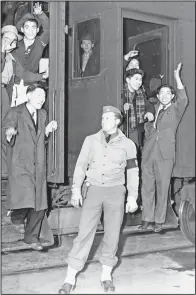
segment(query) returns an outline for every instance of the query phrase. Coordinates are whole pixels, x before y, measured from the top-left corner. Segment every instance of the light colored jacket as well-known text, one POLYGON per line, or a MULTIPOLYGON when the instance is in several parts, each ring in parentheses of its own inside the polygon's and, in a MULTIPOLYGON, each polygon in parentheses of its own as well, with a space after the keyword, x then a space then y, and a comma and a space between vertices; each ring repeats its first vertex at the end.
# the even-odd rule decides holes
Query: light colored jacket
MULTIPOLYGON (((86 137, 84 141, 83 145, 76 164, 74 173, 73 178, 73 188, 81 188, 82 185, 85 178, 92 185, 104 187, 107 187, 125 184, 125 169, 127 165, 127 161, 132 159, 136 159, 136 147, 132 140, 128 139, 122 132, 119 128, 118 130, 118 135, 116 136, 107 143, 106 143, 104 134, 102 130, 95 134, 86 137)), ((138 166, 128 170, 127 179, 127 183, 128 195, 133 197, 137 200, 138 190, 138 184, 139 180, 138 171, 138 166)))

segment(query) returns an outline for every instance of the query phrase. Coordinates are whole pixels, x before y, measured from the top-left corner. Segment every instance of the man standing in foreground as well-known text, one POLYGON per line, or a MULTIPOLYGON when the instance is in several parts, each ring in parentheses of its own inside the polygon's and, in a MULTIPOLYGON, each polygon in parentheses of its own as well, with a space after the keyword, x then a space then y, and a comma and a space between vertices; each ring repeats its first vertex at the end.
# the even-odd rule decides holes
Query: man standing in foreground
POLYGON ((69 294, 75 285, 76 281, 75 277, 78 272, 82 270, 86 262, 94 239, 98 223, 103 209, 104 213, 104 230, 103 245, 100 260, 102 266, 101 283, 105 291, 115 291, 115 287, 112 281, 111 273, 118 260, 116 254, 118 248, 119 236, 124 214, 124 203, 126 190, 124 185, 125 183, 125 169, 127 169, 127 184, 128 196, 126 206, 126 212, 133 212, 137 210, 137 205, 136 201, 138 194, 138 171, 136 155, 136 147, 132 140, 128 139, 121 131, 118 127, 121 123, 121 114, 120 110, 112 106, 103 106, 102 123, 102 129, 97 133, 86 137, 77 161, 73 177, 72 195, 71 202, 74 207, 78 208, 79 204, 84 207, 82 209, 78 235, 74 242, 73 247, 68 256, 68 271, 63 285, 59 291, 59 294, 69 294), (81 189, 85 177, 89 185, 86 198, 83 205, 81 189))

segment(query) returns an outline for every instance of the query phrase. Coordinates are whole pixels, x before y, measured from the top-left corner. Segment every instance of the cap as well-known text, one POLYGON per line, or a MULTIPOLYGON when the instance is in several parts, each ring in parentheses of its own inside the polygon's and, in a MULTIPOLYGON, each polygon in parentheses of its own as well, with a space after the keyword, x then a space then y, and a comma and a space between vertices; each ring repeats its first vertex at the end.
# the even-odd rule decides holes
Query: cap
POLYGON ((10 32, 14 33, 17 37, 18 38, 19 37, 18 32, 16 27, 12 25, 7 25, 3 27, 2 28, 1 33, 3 34, 9 32, 10 32))
POLYGON ((113 106, 104 106, 103 109, 103 113, 111 112, 121 115, 121 111, 117 108, 113 106))
POLYGON ((89 40, 93 43, 94 43, 94 39, 92 35, 90 34, 84 34, 86 35, 81 35, 83 36, 79 39, 82 41, 83 40, 89 40))
POLYGON ((30 19, 33 19, 37 21, 38 23, 38 27, 42 26, 41 25, 41 22, 40 21, 37 17, 32 14, 28 13, 24 14, 26 15, 23 15, 21 19, 17 22, 16 27, 20 33, 21 31, 21 27, 23 27, 24 23, 30 19))

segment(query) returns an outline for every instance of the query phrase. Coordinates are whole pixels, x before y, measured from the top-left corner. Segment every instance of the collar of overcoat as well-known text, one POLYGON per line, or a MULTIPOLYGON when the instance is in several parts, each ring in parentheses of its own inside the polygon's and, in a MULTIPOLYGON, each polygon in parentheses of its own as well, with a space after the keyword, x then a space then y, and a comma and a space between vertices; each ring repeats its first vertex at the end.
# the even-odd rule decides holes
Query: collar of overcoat
POLYGON ((38 140, 41 133, 41 132, 45 131, 45 127, 43 123, 45 114, 39 110, 37 110, 37 114, 38 126, 37 132, 36 133, 36 129, 30 114, 26 106, 26 103, 22 104, 21 105, 21 115, 25 122, 28 124, 30 132, 34 142, 37 143, 38 140))

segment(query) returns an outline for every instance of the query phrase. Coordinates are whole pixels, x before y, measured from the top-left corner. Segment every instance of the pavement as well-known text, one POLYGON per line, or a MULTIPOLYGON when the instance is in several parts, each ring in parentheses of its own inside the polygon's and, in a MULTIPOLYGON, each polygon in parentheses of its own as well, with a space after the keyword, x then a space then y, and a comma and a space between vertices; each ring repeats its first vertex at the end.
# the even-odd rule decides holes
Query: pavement
MULTIPOLYGON (((76 235, 68 235, 62 237, 62 245, 58 248, 49 249, 44 251, 28 251, 10 252, 2 255, 2 275, 20 272, 28 271, 46 268, 59 266, 59 267, 67 265, 67 258, 68 254, 72 247, 73 241, 76 235)), ((177 248, 182 247, 190 247, 192 244, 187 240, 183 236, 180 230, 173 230, 171 231, 166 231, 161 234, 156 234, 152 232, 147 234, 145 233, 135 234, 125 233, 120 236, 119 247, 117 255, 119 257, 130 255, 136 255, 140 254, 177 248)), ((103 234, 96 234, 94 242, 90 252, 88 260, 98 261, 102 245, 102 240, 103 234)))
MULTIPOLYGON (((113 280, 116 287, 114 294, 195 294, 195 248, 192 247, 182 249, 172 250, 161 252, 124 257, 120 260, 113 273, 113 280)), ((67 267, 60 267, 38 272, 4 276, 2 278, 2 294, 58 294, 58 290, 61 286, 65 277, 67 267)), ((104 294, 103 290, 100 284, 101 265, 97 262, 91 262, 86 264, 86 266, 83 271, 79 273, 75 290, 71 293, 76 294, 104 294)))

